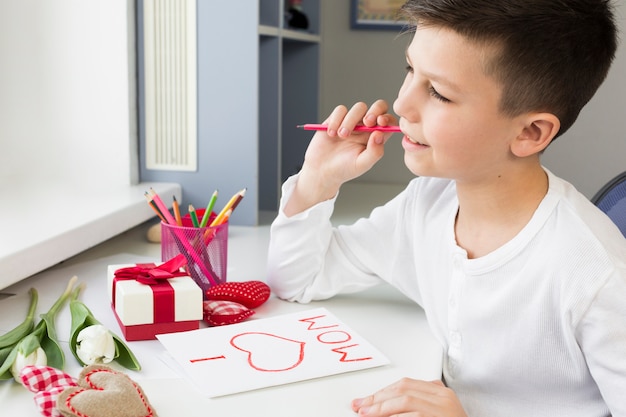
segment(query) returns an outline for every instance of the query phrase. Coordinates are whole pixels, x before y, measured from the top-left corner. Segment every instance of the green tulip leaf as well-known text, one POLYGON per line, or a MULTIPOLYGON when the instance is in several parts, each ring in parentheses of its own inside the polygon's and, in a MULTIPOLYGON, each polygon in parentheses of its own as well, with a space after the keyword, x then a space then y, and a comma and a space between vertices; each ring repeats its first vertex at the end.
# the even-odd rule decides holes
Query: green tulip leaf
MULTIPOLYGON (((40 315, 41 319, 30 333, 24 336, 21 340, 11 347, 11 351, 7 354, 5 349, 0 350, 0 358, 4 358, 0 367, 0 380, 12 379, 11 368, 17 357, 19 351, 27 355, 35 350, 39 345, 44 351, 47 358, 47 365, 62 370, 65 362, 64 353, 57 340, 55 325, 55 320, 58 313, 71 295, 73 287, 78 277, 72 277, 69 281, 65 290, 48 311, 47 313, 40 315)), ((29 310, 29 315, 34 309, 33 304, 36 303, 36 297, 37 293, 33 289, 32 296, 31 307, 29 310)))
POLYGON ((2 348, 0 348, 0 364, 4 364, 4 363, 12 350, 16 346, 14 345, 10 346, 9 346, 2 348))
POLYGON ((58 341, 55 328, 55 318, 57 311, 53 311, 52 314, 49 312, 40 316, 42 319, 40 323, 45 323, 44 330, 41 335, 40 344, 42 348, 45 352, 47 357, 47 365, 54 368, 61 370, 64 368, 65 360, 65 355, 58 341))
POLYGON ((141 370, 141 366, 139 362, 128 346, 124 342, 121 338, 114 334, 112 334, 114 340, 116 345, 116 361, 122 366, 128 369, 137 371, 141 370))
POLYGON ((11 367, 17 356, 18 346, 19 343, 11 347, 11 348, 4 362, 0 367, 0 380, 6 380, 14 378, 10 371, 11 367))

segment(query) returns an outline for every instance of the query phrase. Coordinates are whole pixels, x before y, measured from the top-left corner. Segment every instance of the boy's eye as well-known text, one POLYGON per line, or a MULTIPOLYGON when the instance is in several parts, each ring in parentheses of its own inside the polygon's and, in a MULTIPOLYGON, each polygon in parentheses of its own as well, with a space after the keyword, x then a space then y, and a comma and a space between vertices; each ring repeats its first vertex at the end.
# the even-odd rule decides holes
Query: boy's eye
POLYGON ((449 103, 451 101, 450 100, 438 93, 432 85, 428 87, 428 89, 431 96, 440 101, 445 103, 449 103))
POLYGON ((409 73, 413 73, 413 68, 409 65, 408 64, 405 68, 406 72, 409 73))

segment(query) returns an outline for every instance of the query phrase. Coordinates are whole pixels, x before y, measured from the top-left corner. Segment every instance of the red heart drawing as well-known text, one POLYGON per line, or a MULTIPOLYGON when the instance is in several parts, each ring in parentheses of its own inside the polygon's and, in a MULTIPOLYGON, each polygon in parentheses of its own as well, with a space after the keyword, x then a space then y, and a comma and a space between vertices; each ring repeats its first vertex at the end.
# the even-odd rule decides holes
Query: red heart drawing
POLYGON ((253 369, 264 372, 278 372, 290 370, 295 368, 301 364, 304 358, 304 348, 306 343, 263 332, 246 332, 235 336, 230 340, 230 344, 235 348, 246 353, 248 363, 253 369))

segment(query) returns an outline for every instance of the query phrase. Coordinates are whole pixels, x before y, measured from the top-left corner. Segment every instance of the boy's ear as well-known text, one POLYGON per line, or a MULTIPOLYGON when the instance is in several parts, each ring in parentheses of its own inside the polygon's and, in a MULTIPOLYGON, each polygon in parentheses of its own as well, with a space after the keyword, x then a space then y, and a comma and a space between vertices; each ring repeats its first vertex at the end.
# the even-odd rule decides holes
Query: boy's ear
POLYGON ((554 114, 548 113, 533 113, 524 118, 524 125, 521 131, 511 145, 511 150, 516 157, 524 157, 540 153, 550 144, 560 129, 560 120, 554 114))

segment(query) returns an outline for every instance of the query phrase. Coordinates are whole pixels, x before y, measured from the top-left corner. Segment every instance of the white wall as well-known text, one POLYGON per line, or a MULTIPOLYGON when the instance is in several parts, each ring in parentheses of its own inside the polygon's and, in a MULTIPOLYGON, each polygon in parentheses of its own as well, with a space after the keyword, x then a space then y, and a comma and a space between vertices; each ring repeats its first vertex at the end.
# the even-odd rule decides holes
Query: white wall
MULTIPOLYGON (((18 184, 44 184, 48 182, 97 186, 101 184, 129 184, 131 176, 129 139, 131 124, 129 109, 129 79, 127 1, 37 0, 4 1, 0 3, 0 177, 0 189, 5 191, 18 184)), ((3 199, 11 195, 3 193, 3 199)))
MULTIPOLYGON (((369 102, 382 97, 393 103, 404 75, 404 50, 409 39, 405 36, 397 38, 395 33, 383 31, 356 31, 350 29, 350 0, 323 0, 322 5, 322 29, 320 118, 324 117, 338 104, 350 104, 359 100, 369 102)), ((605 83, 592 100, 583 110, 576 124, 547 150, 543 158, 544 165, 573 184, 589 198, 608 180, 626 169, 626 56, 626 0, 616 0, 618 21, 622 39, 614 65, 605 83)), ((403 163, 403 152, 399 141, 387 143, 385 156, 372 170, 355 182, 406 183, 412 176, 403 163)))
POLYGON ((582 111, 576 123, 561 137, 551 144, 543 157, 544 164, 556 174, 570 181, 584 194, 590 198, 607 182, 618 174, 626 170, 626 5, 626 0, 615 1, 621 40, 615 60, 606 80, 592 99, 582 111))
MULTIPOLYGON (((404 56, 410 37, 406 35, 399 37, 396 31, 350 30, 350 0, 321 0, 321 29, 322 41, 320 55, 320 121, 324 119, 337 104, 344 104, 349 106, 358 101, 372 102, 380 98, 386 99, 391 105, 397 96, 398 90, 405 75, 406 62, 404 56)), ((401 134, 395 134, 391 141, 386 144, 384 158, 370 171, 354 181, 358 182, 407 183, 413 176, 403 163, 403 150, 400 143, 401 134)))

